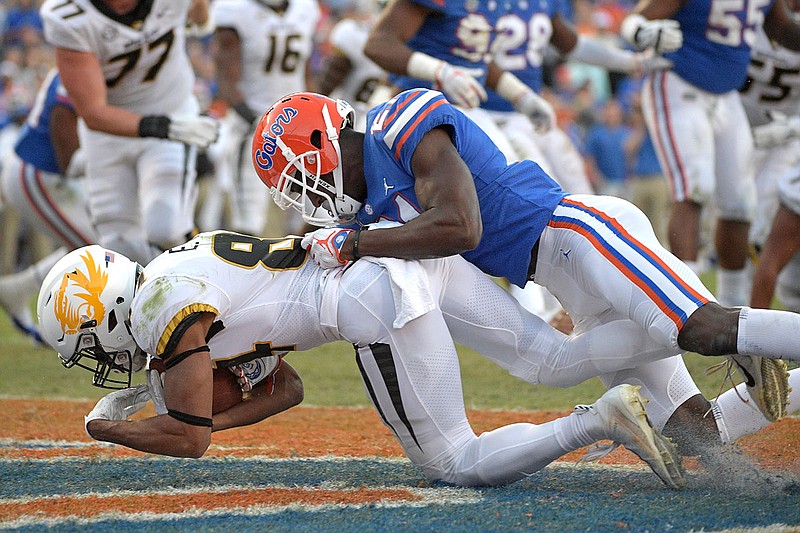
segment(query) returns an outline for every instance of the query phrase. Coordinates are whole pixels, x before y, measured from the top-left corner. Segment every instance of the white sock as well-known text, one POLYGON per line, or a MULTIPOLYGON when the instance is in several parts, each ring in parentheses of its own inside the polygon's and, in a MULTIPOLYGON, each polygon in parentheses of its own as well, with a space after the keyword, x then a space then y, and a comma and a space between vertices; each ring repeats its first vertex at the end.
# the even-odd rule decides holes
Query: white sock
POLYGON ((745 306, 749 303, 752 285, 752 276, 749 265, 739 270, 730 270, 718 267, 716 275, 717 281, 716 296, 720 304, 726 307, 734 307, 745 306))
MULTIPOLYGON (((754 402, 750 401, 750 397, 745 385, 741 384, 735 389, 731 389, 722 394, 716 401, 712 401, 714 414, 722 441, 727 444, 736 440, 743 436, 751 434, 769 425, 769 421, 763 416, 754 402)), ((789 383, 792 389, 789 395, 789 412, 800 410, 800 369, 795 369, 789 372, 789 383)))
POLYGON ((739 354, 800 361, 800 314, 785 311, 766 309, 758 309, 743 307, 740 312, 738 321, 737 350, 739 354))

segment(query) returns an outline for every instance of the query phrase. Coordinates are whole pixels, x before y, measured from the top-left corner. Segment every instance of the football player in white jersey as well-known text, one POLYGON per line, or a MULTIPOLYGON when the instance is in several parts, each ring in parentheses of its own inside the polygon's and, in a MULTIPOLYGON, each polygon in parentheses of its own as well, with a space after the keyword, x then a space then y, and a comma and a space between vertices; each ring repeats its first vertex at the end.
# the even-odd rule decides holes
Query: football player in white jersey
POLYGON ((81 145, 86 147, 87 165, 87 186, 91 218, 100 242, 145 263, 163 249, 183 241, 194 230, 193 215, 196 194, 194 165, 196 146, 205 147, 217 137, 218 123, 212 118, 198 116, 199 106, 193 94, 194 74, 185 47, 186 30, 190 9, 194 18, 190 21, 202 25, 208 21, 207 0, 46 0, 40 9, 46 39, 55 49, 56 62, 64 84, 81 119, 81 145))
POLYGON ((769 1, 749 0, 727 4, 716 0, 642 0, 622 23, 621 35, 636 47, 653 49, 674 62, 672 70, 654 73, 646 79, 642 94, 642 104, 647 125, 672 191, 672 205, 669 226, 671 251, 696 271, 701 269, 698 256, 702 209, 713 200, 717 216, 715 245, 718 262, 716 294, 722 305, 745 306, 749 301, 748 235, 754 209, 753 141, 738 90, 746 79, 751 47, 756 42, 756 32, 763 27, 768 37, 789 48, 800 50, 800 25, 792 17, 784 0, 769 1))
POLYGON ((754 135, 755 147, 754 153, 757 200, 758 206, 750 232, 750 241, 759 249, 764 243, 778 207, 776 178, 793 170, 800 161, 800 140, 797 129, 793 133, 793 124, 800 124, 800 52, 792 51, 772 42, 761 29, 756 35, 756 40, 752 48, 747 80, 740 90, 741 99, 754 135))
MULTIPOLYGON (((317 0, 216 0, 210 5, 215 26, 215 60, 220 99, 229 106, 225 119, 227 131, 222 148, 222 163, 233 182, 232 229, 258 235, 266 234, 284 235, 284 228, 267 226, 268 212, 274 210, 250 163, 249 149, 253 131, 261 113, 283 94, 301 91, 313 86, 309 59, 314 48, 314 36, 321 14, 317 0)), ((275 224, 283 217, 277 216, 275 224)))
POLYGON ((320 93, 351 102, 356 112, 356 121, 355 128, 362 132, 365 127, 366 112, 374 105, 388 99, 391 95, 386 83, 386 72, 364 54, 364 49, 372 24, 366 15, 360 18, 353 17, 343 18, 332 29, 329 38, 329 42, 333 49, 327 59, 320 75, 318 85, 320 93))
MULTIPOLYGON (((783 306, 793 310, 799 309, 796 296, 798 283, 796 268, 785 269, 788 264, 800 265, 800 255, 796 254, 798 244, 794 239, 798 233, 800 206, 800 188, 797 177, 800 173, 800 53, 785 48, 770 41, 764 32, 760 30, 752 49, 747 81, 739 92, 754 134, 756 181, 758 207, 750 233, 750 241, 759 252, 764 247, 770 233, 774 234, 767 253, 760 254, 753 282, 750 305, 756 307, 770 307, 776 286, 782 287, 778 290, 783 306)), ((792 0, 786 4, 796 12, 800 3, 792 0)))
POLYGON ((536 345, 536 329, 548 326, 524 310, 494 282, 458 256, 417 262, 363 260, 346 270, 321 270, 301 246, 301 237, 266 239, 228 232, 204 233, 156 258, 143 269, 120 254, 95 245, 74 251, 53 267, 43 285, 38 304, 44 336, 67 367, 80 366, 92 371, 95 385, 126 388, 103 397, 85 420, 86 431, 94 438, 152 453, 197 458, 206 452, 212 431, 253 423, 302 401, 300 380, 280 358, 288 351, 305 350, 340 339, 355 344, 358 364, 370 398, 411 459, 430 480, 463 485, 496 485, 513 482, 540 469, 568 452, 607 438, 641 456, 667 485, 676 489, 683 484, 682 470, 673 444, 650 426, 638 388, 625 384, 611 390, 592 405, 578 406, 571 415, 542 424, 512 424, 477 436, 469 425, 464 407, 456 348, 447 328, 468 332, 468 345, 493 347, 502 363, 522 369, 533 364, 525 358, 536 345), (257 394, 223 412, 212 413, 212 368, 241 366, 260 361, 260 375, 249 380, 257 394), (151 371, 146 384, 130 388, 130 375, 144 366, 144 351, 155 356, 165 368, 163 379, 151 371), (157 416, 130 422, 125 420, 152 398, 157 416), (258 386, 265 376, 272 376, 273 393, 258 386), (507 334, 509 325, 532 334, 521 337, 507 334))

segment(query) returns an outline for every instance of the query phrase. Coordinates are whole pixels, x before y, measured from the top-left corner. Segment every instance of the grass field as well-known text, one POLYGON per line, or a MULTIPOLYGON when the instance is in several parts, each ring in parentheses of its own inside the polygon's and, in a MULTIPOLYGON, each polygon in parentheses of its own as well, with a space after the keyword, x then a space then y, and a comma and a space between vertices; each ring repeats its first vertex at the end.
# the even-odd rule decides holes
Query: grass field
MULTIPOLYGON (((98 399, 105 391, 92 386, 87 372, 77 368, 68 370, 62 367, 54 351, 36 346, 27 338, 19 334, 4 315, 0 318, 0 396, 17 396, 51 398, 98 399)), ((502 369, 464 347, 460 352, 466 405, 471 408, 525 410, 538 410, 569 409, 577 403, 587 403, 600 396, 605 389, 596 378, 579 386, 567 389, 527 385, 510 376, 502 369)), ((368 406, 368 400, 357 370, 352 346, 343 341, 308 351, 290 354, 286 360, 298 370, 305 383, 306 399, 304 405, 321 406, 368 406)), ((701 389, 707 396, 715 396, 721 383, 720 374, 706 377, 704 369, 722 359, 688 355, 687 364, 701 389)))
MULTIPOLYGON (((89 374, 81 369, 64 370, 53 351, 35 346, 0 315, 0 449, 0 530, 29 531, 214 531, 259 530, 296 532, 355 531, 505 531, 722 531, 777 532, 800 531, 800 493, 779 489, 789 475, 800 476, 800 419, 788 419, 742 440, 745 456, 770 469, 766 484, 737 479, 724 483, 707 475, 688 459, 689 486, 681 492, 668 489, 631 453, 620 448, 597 464, 575 463, 585 450, 573 452, 547 468, 507 487, 460 488, 426 482, 420 471, 410 463, 371 407, 356 369, 352 347, 344 342, 287 357, 305 380, 306 399, 302 405, 253 426, 215 433, 206 456, 198 460, 164 458, 90 440, 83 431, 83 416, 104 392, 89 385, 89 374)), ((568 412, 574 404, 591 402, 604 392, 597 379, 566 390, 524 384, 469 350, 461 350, 462 376, 470 421, 478 433, 514 422, 540 423, 568 412)), ((688 355, 687 362, 703 393, 712 398, 720 387, 721 375, 705 376, 705 368, 720 360, 688 355)))

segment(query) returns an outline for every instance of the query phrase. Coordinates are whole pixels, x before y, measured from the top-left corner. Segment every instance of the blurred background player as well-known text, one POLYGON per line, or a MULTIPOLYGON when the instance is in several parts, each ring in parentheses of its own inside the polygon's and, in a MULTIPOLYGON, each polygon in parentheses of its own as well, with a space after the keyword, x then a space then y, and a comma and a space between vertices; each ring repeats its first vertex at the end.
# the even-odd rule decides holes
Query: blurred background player
POLYGON ((214 56, 218 86, 218 98, 227 104, 228 110, 224 119, 225 133, 222 138, 222 154, 220 163, 233 181, 233 192, 230 229, 256 235, 283 235, 300 229, 299 225, 287 220, 273 205, 253 169, 249 154, 253 131, 260 116, 277 98, 288 93, 315 89, 310 59, 315 45, 314 38, 321 14, 317 0, 215 0, 211 5, 215 41, 214 56), (268 212, 275 220, 268 221, 268 212))
POLYGON ((186 27, 191 22, 202 31, 208 31, 208 0, 103 0, 45 0, 40 11, 47 41, 55 47, 55 59, 64 85, 81 119, 79 130, 87 161, 87 190, 91 220, 100 243, 139 261, 147 262, 161 250, 183 241, 194 231, 196 146, 205 147, 217 138, 218 122, 212 118, 199 116, 199 105, 193 93, 195 77, 186 49, 186 27))
MULTIPOLYGON (((776 284, 787 288, 800 286, 800 277, 790 269, 783 274, 784 266, 800 262, 800 257, 791 253, 797 230, 792 223, 798 208, 796 198, 800 191, 797 185, 800 163, 800 53, 790 50, 771 41, 761 28, 752 47, 747 79, 740 90, 742 100, 754 136, 755 175, 758 206, 750 232, 750 241, 757 254, 757 267, 753 282, 751 305, 758 307, 770 307, 776 284), (772 229, 778 241, 771 243, 769 254, 760 254, 772 229)), ((800 2, 786 1, 796 18, 800 2)), ((783 304, 788 306, 793 298, 789 297, 783 304)), ((795 305, 792 310, 800 309, 795 305)), ((787 292, 798 292, 791 289, 787 292)))
POLYGON ((38 340, 38 332, 30 312, 31 299, 37 293, 46 274, 59 258, 71 250, 95 242, 95 233, 89 221, 84 184, 85 161, 81 154, 77 128, 78 117, 56 70, 51 70, 37 95, 33 106, 14 146, 14 151, 3 160, 1 184, 4 201, 15 209, 29 226, 52 238, 60 247, 44 258, 17 273, 0 276, 0 303, 16 326, 29 335, 38 340))
POLYGON ((756 37, 756 31, 763 26, 768 36, 793 49, 800 49, 800 27, 792 18, 783 0, 772 3, 748 0, 726 8, 723 15, 712 0, 641 0, 621 26, 621 35, 634 46, 652 49, 674 62, 672 70, 651 73, 645 81, 642 94, 642 108, 661 163, 671 185, 672 201, 669 229, 670 250, 697 272, 701 270, 698 255, 702 209, 713 201, 717 212, 715 246, 718 263, 716 294, 721 304, 731 306, 745 305, 749 301, 748 234, 754 206, 753 141, 738 91, 746 78, 751 46, 756 37))
POLYGON ((351 103, 356 113, 356 122, 353 126, 360 131, 364 130, 367 111, 373 106, 391 98, 391 90, 387 85, 386 72, 363 53, 374 19, 379 14, 376 10, 385 7, 385 1, 375 2, 375 9, 363 9, 355 12, 353 16, 343 18, 334 25, 328 39, 332 49, 321 70, 318 83, 319 92, 334 98, 341 98, 351 103))

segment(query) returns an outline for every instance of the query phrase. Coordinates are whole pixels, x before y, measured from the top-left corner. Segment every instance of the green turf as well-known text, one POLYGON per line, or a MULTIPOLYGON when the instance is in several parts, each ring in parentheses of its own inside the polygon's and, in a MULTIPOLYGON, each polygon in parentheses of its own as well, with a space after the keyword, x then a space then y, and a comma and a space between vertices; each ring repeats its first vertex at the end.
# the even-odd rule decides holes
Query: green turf
MULTIPOLYGON (((0 396, 62 397, 97 399, 107 391, 90 386, 90 373, 80 368, 66 369, 62 367, 54 351, 34 346, 29 339, 19 334, 7 318, 0 314, 0 396)), ((460 350, 466 406, 472 408, 518 409, 524 410, 567 409, 577 403, 587 403, 601 395, 604 389, 599 380, 593 379, 579 386, 567 389, 528 385, 510 376, 497 366, 469 350, 460 350)), ((322 406, 366 406, 368 401, 356 367, 352 345, 344 342, 339 342, 308 351, 291 354, 286 360, 299 371, 305 383, 306 399, 304 404, 322 406)), ((703 393, 711 397, 715 396, 721 380, 720 373, 710 377, 704 375, 705 368, 721 359, 689 355, 685 360, 703 393)))

